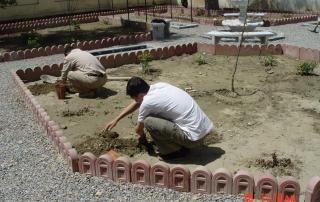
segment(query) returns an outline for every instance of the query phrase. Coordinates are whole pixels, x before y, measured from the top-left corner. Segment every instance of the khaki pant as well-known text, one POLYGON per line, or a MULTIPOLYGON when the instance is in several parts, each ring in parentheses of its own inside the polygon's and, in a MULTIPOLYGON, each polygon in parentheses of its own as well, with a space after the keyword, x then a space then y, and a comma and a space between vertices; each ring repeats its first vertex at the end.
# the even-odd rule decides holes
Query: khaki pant
POLYGON ((72 86, 76 89, 81 93, 85 93, 95 89, 97 89, 103 86, 107 81, 107 77, 106 75, 102 77, 93 76, 89 76, 85 73, 80 71, 70 71, 68 74, 68 79, 72 86))
POLYGON ((146 129, 150 134, 151 136, 158 148, 160 153, 164 155, 177 151, 183 147, 190 148, 196 147, 202 145, 203 142, 202 139, 195 141, 189 140, 185 132, 179 128, 176 124, 170 121, 164 119, 153 117, 147 117, 144 121, 144 125, 146 129))

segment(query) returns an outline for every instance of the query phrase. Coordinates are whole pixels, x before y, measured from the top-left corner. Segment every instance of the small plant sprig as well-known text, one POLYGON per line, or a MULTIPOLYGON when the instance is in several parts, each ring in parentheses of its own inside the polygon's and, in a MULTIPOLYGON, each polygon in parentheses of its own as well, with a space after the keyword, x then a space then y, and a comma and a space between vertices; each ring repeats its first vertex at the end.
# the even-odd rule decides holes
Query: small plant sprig
POLYGON ((143 74, 150 74, 150 66, 149 61, 150 63, 153 59, 152 55, 148 52, 145 52, 138 56, 138 59, 141 65, 143 74))
POLYGON ((269 55, 265 57, 264 56, 262 63, 263 61, 263 64, 265 67, 272 66, 270 67, 275 66, 277 65, 277 60, 273 57, 275 56, 269 55))
POLYGON ((316 62, 304 62, 300 64, 297 68, 297 73, 300 75, 304 76, 311 75, 313 74, 313 70, 316 68, 317 64, 316 62))
POLYGON ((196 57, 195 62, 199 65, 207 64, 205 56, 205 53, 201 53, 196 57))
POLYGON ((72 28, 73 26, 73 30, 76 30, 74 31, 79 30, 81 29, 80 26, 80 21, 78 20, 72 20, 71 23, 72 28))

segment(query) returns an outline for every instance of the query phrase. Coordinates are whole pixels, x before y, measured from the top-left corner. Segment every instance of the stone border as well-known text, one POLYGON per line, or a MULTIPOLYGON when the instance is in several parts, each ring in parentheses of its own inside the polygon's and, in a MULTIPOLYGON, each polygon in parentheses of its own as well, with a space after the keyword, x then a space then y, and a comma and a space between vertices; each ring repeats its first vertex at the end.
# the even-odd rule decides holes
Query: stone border
POLYGON ((89 50, 96 49, 105 48, 118 45, 125 45, 138 43, 152 40, 152 35, 149 31, 148 33, 133 35, 126 35, 118 37, 109 38, 107 37, 102 39, 96 40, 84 41, 80 41, 76 43, 60 45, 56 45, 36 48, 21 50, 8 52, 0 53, 0 62, 19 60, 32 58, 51 55, 58 54, 63 54, 65 47, 71 45, 75 47, 80 48, 84 50, 89 50))
MULTIPOLYGON (((222 168, 212 171, 201 165, 191 172, 188 168, 182 165, 174 165, 171 167, 164 162, 160 161, 152 165, 143 160, 139 160, 132 162, 126 157, 120 157, 113 159, 109 154, 104 154, 98 157, 89 152, 82 154, 78 154, 71 144, 63 134, 59 127, 48 115, 24 84, 22 80, 32 81, 38 79, 41 74, 45 74, 58 75, 63 65, 61 64, 54 64, 31 69, 12 71, 12 76, 27 107, 32 110, 37 121, 44 128, 46 136, 50 139, 57 150, 64 158, 72 172, 79 172, 89 176, 100 176, 110 180, 162 187, 184 192, 212 194, 218 193, 237 194, 244 194, 245 199, 255 198, 259 199, 267 194, 272 197, 273 201, 282 201, 289 195, 293 194, 300 197, 301 191, 300 186, 297 180, 293 177, 282 177, 279 181, 273 176, 269 174, 259 176, 255 182, 253 175, 245 171, 238 171, 234 176, 228 169, 222 168)), ((184 54, 193 54, 197 52, 206 52, 218 55, 234 55, 235 46, 190 43, 154 49, 108 55, 100 57, 100 60, 104 60, 113 64, 109 68, 131 63, 137 63, 137 57, 144 52, 150 52, 157 59, 167 58, 184 54)), ((284 55, 298 59, 306 54, 302 54, 306 49, 289 45, 278 44, 280 45, 257 46, 252 46, 248 45, 243 47, 244 55, 256 55, 273 54, 284 55), (298 53, 299 58, 291 52, 298 53)), ((315 176, 308 183, 305 193, 305 202, 316 202, 320 196, 320 176, 315 176)), ((316 50, 319 56, 320 50, 316 50)), ((299 201, 299 197, 297 197, 296 201, 299 201)))
MULTIPOLYGON (((283 12, 295 15, 298 15, 296 16, 285 18, 281 18, 269 20, 265 20, 266 25, 269 26, 274 26, 281 25, 311 21, 316 21, 318 17, 319 12, 283 12)), ((219 20, 208 17, 199 17, 195 14, 200 13, 202 13, 209 12, 202 8, 193 8, 193 22, 200 23, 198 24, 211 25, 220 26, 222 25, 222 21, 221 19, 219 20)), ((190 22, 190 16, 183 16, 178 14, 183 13, 190 13, 190 8, 186 8, 177 6, 173 6, 173 13, 175 13, 173 17, 175 20, 182 21, 186 21, 190 22)), ((210 12, 224 13, 227 12, 237 12, 237 10, 235 9, 226 9, 228 10, 222 9, 224 10, 210 10, 210 12)), ((157 13, 154 17, 171 18, 170 14, 166 13, 157 13)), ((264 10, 256 10, 253 12, 263 12, 261 11, 278 14, 284 14, 279 10, 266 11, 264 10)), ((170 6, 168 6, 167 9, 161 10, 164 12, 170 12, 170 6)), ((140 14, 144 15, 146 14, 142 12, 141 14, 135 11, 135 14, 139 16, 142 15, 140 14)))
MULTIPOLYGON (((39 29, 70 25, 69 24, 69 20, 76 20, 82 23, 89 23, 98 21, 98 16, 104 16, 122 14, 127 13, 127 9, 121 9, 117 10, 105 11, 96 12, 92 12, 81 14, 68 15, 62 16, 54 16, 34 19, 26 20, 22 20, 14 22, 6 23, 0 23, 0 34, 10 34, 20 32, 29 31, 35 29, 39 29)), ((154 10, 156 12, 163 12, 166 7, 164 6, 156 6, 154 10)), ((130 8, 128 12, 132 13, 143 9, 139 8, 130 8)), ((148 8, 147 11, 153 11, 153 9, 148 8)))

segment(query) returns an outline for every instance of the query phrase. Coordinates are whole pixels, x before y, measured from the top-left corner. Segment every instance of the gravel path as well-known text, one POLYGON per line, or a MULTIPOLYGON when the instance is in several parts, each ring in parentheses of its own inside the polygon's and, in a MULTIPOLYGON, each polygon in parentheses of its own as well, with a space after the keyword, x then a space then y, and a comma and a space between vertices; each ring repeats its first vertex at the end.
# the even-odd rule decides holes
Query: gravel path
POLYGON ((163 189, 126 183, 121 184, 95 177, 87 177, 78 173, 73 173, 68 170, 66 164, 51 145, 49 141, 43 134, 44 133, 32 117, 31 112, 23 106, 23 102, 19 96, 9 73, 10 70, 60 62, 62 54, 54 56, 38 58, 27 60, 0 64, 0 154, 0 201, 89 201, 221 201, 238 202, 242 201, 239 197, 231 196, 195 195, 188 193, 182 193, 167 189, 163 189))
MULTIPOLYGON (((39 66, 46 64, 60 63, 62 60, 62 55, 56 55, 48 57, 43 57, 20 61, 15 61, 8 63, 0 63, 0 154, 0 201, 106 201, 212 201, 242 201, 241 199, 233 196, 193 195, 189 193, 182 193, 171 190, 130 184, 121 184, 110 181, 106 181, 96 177, 88 177, 76 173, 72 173, 67 169, 67 165, 57 153, 43 134, 42 130, 35 121, 32 116, 30 111, 23 106, 23 102, 19 96, 9 73, 11 69, 16 69, 39 66)), ((300 22, 299 24, 270 27, 276 31, 282 31, 287 38, 279 42, 284 42, 301 46, 320 49, 320 35, 309 32, 300 22)), ((210 42, 210 40, 198 37, 199 35, 216 28, 201 25, 197 28, 175 31, 173 31, 179 34, 173 35, 173 39, 161 43, 155 42, 149 43, 155 46, 162 46, 171 43, 181 43, 197 41, 210 42)))

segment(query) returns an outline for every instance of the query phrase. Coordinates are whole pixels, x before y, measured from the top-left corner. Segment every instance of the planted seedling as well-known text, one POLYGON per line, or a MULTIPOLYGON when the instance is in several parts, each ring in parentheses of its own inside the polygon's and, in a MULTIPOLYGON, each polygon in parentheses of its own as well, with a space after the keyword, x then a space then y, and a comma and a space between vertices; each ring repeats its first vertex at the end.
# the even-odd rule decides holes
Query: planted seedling
POLYGON ((149 64, 153 59, 152 55, 148 52, 146 52, 138 56, 138 59, 142 68, 143 75, 144 74, 150 74, 150 64, 149 64))
POLYGON ((272 66, 270 67, 275 66, 277 65, 277 60, 273 57, 275 56, 269 55, 265 57, 264 57, 262 62, 265 67, 272 66))
POLYGON ((199 65, 207 64, 206 58, 205 57, 205 53, 200 53, 196 58, 195 62, 199 65))
POLYGON ((312 75, 315 68, 316 68, 317 64, 318 63, 312 62, 304 62, 297 67, 297 72, 298 74, 303 76, 312 75))

